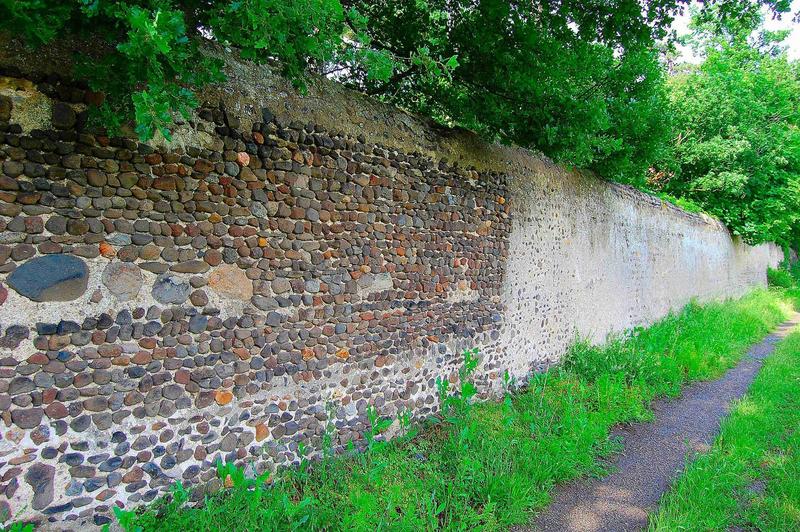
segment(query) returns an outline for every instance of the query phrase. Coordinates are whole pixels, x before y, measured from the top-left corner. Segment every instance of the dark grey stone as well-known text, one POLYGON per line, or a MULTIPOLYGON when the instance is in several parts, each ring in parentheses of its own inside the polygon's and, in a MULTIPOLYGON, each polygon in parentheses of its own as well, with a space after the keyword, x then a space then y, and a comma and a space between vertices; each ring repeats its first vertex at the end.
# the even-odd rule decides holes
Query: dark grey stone
POLYGON ((68 104, 61 102, 57 102, 53 104, 52 111, 52 124, 57 129, 71 129, 76 123, 76 114, 73 108, 68 104))
POLYGON ((16 291, 25 297, 37 302, 54 301, 70 301, 76 299, 85 293, 88 282, 88 268, 83 260, 71 255, 55 254, 35 258, 26 262, 11 273, 7 280, 8 284, 16 291))
POLYGON ((199 333, 205 331, 208 321, 208 317, 203 315, 194 315, 189 321, 189 331, 193 333, 199 333))
POLYGON ((61 335, 75 333, 80 331, 81 329, 80 325, 76 322, 72 321, 66 321, 62 320, 57 327, 57 334, 61 335))
POLYGON ((18 347, 21 342, 29 337, 29 330, 27 327, 19 325, 14 325, 9 327, 6 330, 4 337, 0 341, 0 347, 15 349, 18 347))
POLYGON ((57 333, 58 328, 58 324, 52 323, 48 323, 36 322, 36 328, 37 334, 41 336, 46 335, 52 335, 57 333))
POLYGON ((169 274, 163 274, 158 276, 152 288, 152 295, 157 301, 163 304, 180 304, 184 302, 188 299, 191 288, 189 283, 169 274))
POLYGON ((54 495, 54 487, 53 482, 56 468, 51 465, 40 463, 35 463, 28 468, 25 476, 25 480, 31 487, 33 491, 33 497, 31 503, 32 508, 36 510, 41 510, 47 507, 53 501, 54 495))
POLYGON ((33 408, 13 410, 11 414, 12 421, 19 427, 25 429, 31 429, 39 426, 43 416, 43 409, 36 407, 33 408))

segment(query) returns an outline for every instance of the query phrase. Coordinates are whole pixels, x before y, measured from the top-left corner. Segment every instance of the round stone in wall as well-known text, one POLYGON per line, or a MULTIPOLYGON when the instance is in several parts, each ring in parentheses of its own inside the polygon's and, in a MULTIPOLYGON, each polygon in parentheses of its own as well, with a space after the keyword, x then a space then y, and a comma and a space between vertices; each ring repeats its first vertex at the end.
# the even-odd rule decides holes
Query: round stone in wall
POLYGON ((158 276, 152 288, 151 292, 153 296, 159 303, 166 304, 182 304, 189 296, 191 288, 189 283, 171 274, 166 273, 158 276))
POLYGON ((134 264, 122 262, 114 262, 108 264, 104 270, 102 276, 102 282, 111 293, 120 301, 126 301, 134 298, 138 295, 143 283, 143 278, 140 268, 134 264))
POLYGON ((55 254, 35 258, 27 261, 11 273, 7 280, 9 286, 23 296, 36 302, 59 301, 69 301, 79 298, 86 291, 88 283, 88 268, 84 261, 72 255, 55 254))
POLYGON ((265 219, 269 218, 269 214, 266 208, 262 203, 255 201, 251 202, 251 213, 256 217, 260 219, 265 219))
POLYGON ((249 300, 253 295, 253 284, 242 269, 235 265, 230 265, 226 264, 215 268, 209 276, 208 286, 222 297, 243 300, 249 300))

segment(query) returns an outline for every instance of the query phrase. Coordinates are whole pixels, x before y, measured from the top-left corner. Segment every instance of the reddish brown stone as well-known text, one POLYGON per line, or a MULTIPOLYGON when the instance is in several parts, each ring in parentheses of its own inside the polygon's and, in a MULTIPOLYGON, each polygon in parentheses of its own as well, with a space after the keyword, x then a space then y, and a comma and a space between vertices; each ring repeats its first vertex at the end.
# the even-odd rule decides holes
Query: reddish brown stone
POLYGON ((219 405, 223 406, 228 404, 232 401, 234 397, 232 393, 228 390, 217 390, 214 395, 214 399, 219 405))
POLYGON ((202 159, 197 159, 193 167, 194 170, 201 173, 206 174, 214 170, 214 165, 209 161, 202 159))
POLYGON ((100 345, 97 349, 99 355, 108 358, 112 358, 118 356, 123 352, 121 346, 112 344, 106 344, 104 345, 100 345))
POLYGON ((58 393, 58 390, 54 388, 49 388, 42 391, 42 403, 48 405, 54 401, 58 393))
POLYGON ((207 250, 203 258, 210 266, 215 266, 219 265, 222 261, 222 255, 219 251, 212 249, 207 250))
POLYGON ((13 458, 9 460, 9 464, 15 466, 31 462, 36 458, 35 454, 24 454, 24 455, 13 458))
POLYGON ((255 428, 255 435, 256 441, 260 442, 266 438, 269 434, 269 430, 267 426, 263 423, 259 423, 255 428))
POLYGON ((52 419, 61 419, 67 417, 68 413, 68 409, 63 403, 57 402, 53 402, 46 407, 44 411, 47 416, 52 419))
POLYGON ((44 353, 38 352, 28 357, 27 362, 31 364, 44 365, 49 362, 49 358, 44 353))
POLYGON ((158 177, 153 180, 152 187, 159 190, 169 191, 173 191, 177 189, 177 178, 173 176, 169 176, 165 177, 158 177))
POLYGON ((141 348, 148 349, 153 349, 157 347, 157 340, 154 338, 143 338, 139 340, 139 344, 141 348))
MULTIPOLYGON (((138 351, 131 360, 134 364, 143 365, 149 364, 152 360, 152 356, 150 352, 146 351, 138 351)), ((141 340, 140 343, 141 346, 141 340)))
POLYGON ((100 492, 95 498, 99 501, 105 501, 116 495, 116 491, 112 489, 107 488, 100 492))
POLYGON ((144 476, 144 472, 139 466, 135 466, 128 471, 128 472, 124 474, 122 478, 122 482, 128 484, 142 480, 144 476))
POLYGON ((81 373, 76 375, 73 379, 73 385, 78 388, 84 387, 91 383, 93 379, 91 375, 87 373, 81 373))
POLYGON ((89 105, 100 106, 104 102, 105 98, 105 94, 102 92, 97 92, 89 90, 85 90, 84 93, 84 102, 89 105))

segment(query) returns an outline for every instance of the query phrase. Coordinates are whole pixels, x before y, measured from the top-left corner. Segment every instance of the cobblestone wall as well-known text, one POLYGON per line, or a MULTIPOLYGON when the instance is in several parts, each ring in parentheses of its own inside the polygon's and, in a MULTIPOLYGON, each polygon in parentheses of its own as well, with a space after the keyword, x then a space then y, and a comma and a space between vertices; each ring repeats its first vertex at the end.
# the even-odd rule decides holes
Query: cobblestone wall
MULTIPOLYGON (((414 135, 386 125, 397 137, 367 137, 350 115, 327 124, 318 91, 306 97, 313 110, 279 95, 231 104, 230 93, 216 96, 169 146, 95 135, 86 128, 86 108, 99 98, 50 74, 34 75, 7 68, 0 80, 0 508, 20 518, 37 518, 79 527, 107 522, 112 504, 129 506, 153 500, 176 480, 195 486, 194 497, 216 488, 215 461, 235 461, 257 471, 296 460, 300 440, 318 444, 328 422, 335 425, 338 444, 360 439, 369 405, 388 417, 407 409, 422 417, 436 409, 436 377, 455 379, 463 348, 482 347, 479 383, 487 395, 509 369, 518 377, 557 359, 577 331, 601 339, 608 331, 654 320, 694 295, 719 298, 764 282, 764 269, 780 255, 770 246, 752 248, 734 243, 723 227, 635 192, 556 167, 526 152, 450 139, 446 163, 429 140, 446 138, 428 128, 420 133, 420 145, 413 151, 414 135), (312 124, 299 119, 318 112, 312 124), (464 159, 451 157, 459 144, 464 159)), ((397 121, 409 120, 406 114, 377 107, 397 121)))

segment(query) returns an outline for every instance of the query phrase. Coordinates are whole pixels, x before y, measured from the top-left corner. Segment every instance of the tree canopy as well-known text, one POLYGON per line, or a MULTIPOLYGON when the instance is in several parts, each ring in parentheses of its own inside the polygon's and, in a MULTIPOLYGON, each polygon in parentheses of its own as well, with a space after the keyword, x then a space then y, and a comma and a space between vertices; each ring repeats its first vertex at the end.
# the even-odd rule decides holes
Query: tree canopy
POLYGON ((779 45, 785 35, 763 32, 752 39, 750 28, 723 33, 707 32, 701 25, 697 29, 705 59, 702 64, 669 78, 670 108, 674 119, 673 170, 655 179, 654 185, 676 196, 691 199, 726 223, 732 231, 750 242, 787 240, 800 220, 800 75, 797 63, 789 62, 779 45))
MULTIPOLYGON (((276 62, 301 91, 308 71, 328 75, 352 87, 447 124, 471 128, 487 138, 538 149, 560 162, 595 169, 601 176, 690 198, 752 242, 783 238, 795 224, 796 202, 781 200, 794 190, 797 69, 773 46, 754 44, 749 36, 767 8, 776 16, 788 12, 791 0, 710 0, 700 4, 694 20, 708 58, 703 66, 672 77, 661 59, 674 16, 689 5, 691 0, 336 0, 0 0, 0 28, 21 33, 32 46, 65 35, 83 35, 105 42, 101 58, 78 60, 75 74, 106 96, 96 115, 111 131, 132 120, 142 140, 159 132, 168 138, 173 120, 197 107, 197 93, 204 85, 224 81, 222 65, 201 52, 202 42, 211 40, 229 46, 247 60, 276 62), (724 82, 729 73, 738 81, 733 89, 724 82)), ((778 36, 764 37, 773 45, 778 36)))

